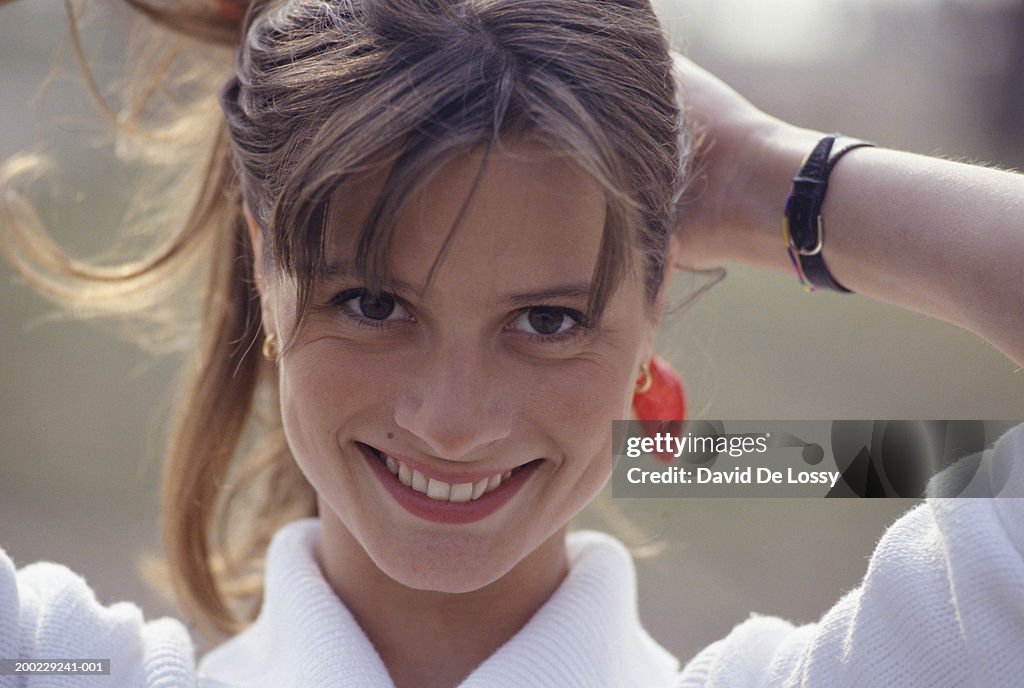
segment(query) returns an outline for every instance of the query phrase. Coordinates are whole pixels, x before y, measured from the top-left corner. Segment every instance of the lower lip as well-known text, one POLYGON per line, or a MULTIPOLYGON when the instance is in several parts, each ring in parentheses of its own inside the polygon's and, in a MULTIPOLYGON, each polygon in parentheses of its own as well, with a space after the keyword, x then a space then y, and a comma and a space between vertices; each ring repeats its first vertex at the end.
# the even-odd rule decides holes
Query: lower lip
POLYGON ((467 524, 482 520, 496 511, 515 496, 537 467, 539 462, 530 463, 514 473, 508 480, 503 480, 500 486, 476 499, 465 502, 453 502, 431 499, 426 495, 404 485, 368 447, 358 444, 360 451, 384 486, 401 506, 410 514, 431 522, 446 524, 467 524))

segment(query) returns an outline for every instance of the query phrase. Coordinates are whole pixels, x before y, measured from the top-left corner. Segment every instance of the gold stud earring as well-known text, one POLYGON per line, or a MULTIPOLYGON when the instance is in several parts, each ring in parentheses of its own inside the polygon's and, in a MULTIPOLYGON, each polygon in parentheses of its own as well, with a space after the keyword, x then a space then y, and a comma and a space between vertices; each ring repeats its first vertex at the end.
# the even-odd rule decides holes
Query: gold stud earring
POLYGON ((262 347, 262 354, 265 359, 276 362, 280 353, 276 334, 272 332, 266 335, 262 347))
POLYGON ((651 388, 653 381, 649 362, 644 362, 641 367, 641 377, 637 382, 634 390, 636 394, 644 394, 651 388))

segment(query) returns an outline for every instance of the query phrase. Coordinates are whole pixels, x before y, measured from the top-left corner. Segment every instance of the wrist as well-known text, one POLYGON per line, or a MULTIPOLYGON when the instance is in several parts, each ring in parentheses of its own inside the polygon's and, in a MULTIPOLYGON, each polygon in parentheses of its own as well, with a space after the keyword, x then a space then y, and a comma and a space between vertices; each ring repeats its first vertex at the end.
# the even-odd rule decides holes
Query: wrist
POLYGON ((773 118, 751 135, 745 172, 736 178, 742 185, 734 190, 736 201, 734 208, 737 215, 728 258, 734 261, 787 271, 791 271, 781 229, 786 200, 792 185, 792 180, 806 157, 824 134, 815 130, 800 128, 773 118))

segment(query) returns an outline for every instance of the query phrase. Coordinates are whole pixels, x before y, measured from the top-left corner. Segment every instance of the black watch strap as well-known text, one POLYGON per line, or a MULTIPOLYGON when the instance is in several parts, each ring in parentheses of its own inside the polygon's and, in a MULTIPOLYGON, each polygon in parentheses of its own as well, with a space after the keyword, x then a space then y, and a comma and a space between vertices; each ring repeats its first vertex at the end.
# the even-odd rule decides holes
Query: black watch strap
POLYGON ((825 231, 825 224, 821 213, 831 171, 841 157, 851 150, 874 144, 836 134, 832 134, 823 138, 808 155, 794 179, 791 193, 786 203, 784 225, 789 255, 806 289, 825 288, 844 293, 851 293, 832 276, 825 263, 822 253, 825 231))

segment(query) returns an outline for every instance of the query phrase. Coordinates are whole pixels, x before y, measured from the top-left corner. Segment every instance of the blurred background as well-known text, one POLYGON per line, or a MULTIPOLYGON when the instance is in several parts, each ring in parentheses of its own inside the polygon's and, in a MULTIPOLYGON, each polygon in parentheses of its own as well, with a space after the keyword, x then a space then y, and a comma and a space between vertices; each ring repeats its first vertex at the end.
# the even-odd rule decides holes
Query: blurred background
MULTIPOLYGON (((762 108, 804 126, 853 135, 895 148, 1018 169, 1024 165, 1024 6, 1021 0, 664 0, 656 5, 676 45, 762 108)), ((45 558, 66 564, 89 580, 101 601, 136 600, 149 618, 178 612, 144 585, 135 569, 139 555, 158 550, 157 493, 161 445, 179 356, 153 357, 116 338, 105 323, 77 323, 60 317, 0 263, 0 544, 19 566, 45 558)), ((692 412, 706 418, 1024 419, 1024 372, 984 342, 954 327, 856 297, 800 291, 794 276, 766 274, 730 265, 728 278, 665 328, 659 349, 683 371, 692 412)), ((581 516, 580 526, 614 527, 643 552, 657 544, 658 556, 639 560, 642 614, 654 637, 685 660, 755 611, 810 622, 859 581, 877 537, 913 501, 707 500, 610 500, 612 516, 592 510, 581 516)), ((0 156, 44 145, 56 156, 60 181, 43 209, 57 238, 75 255, 98 255, 112 242, 132 179, 112 155, 110 126, 94 111, 70 56, 52 57, 68 31, 62 3, 34 1, 0 8, 0 156)), ((117 19, 86 28, 87 49, 98 66, 115 65, 123 37, 117 19)), ((683 279, 679 296, 696 285, 683 279)))

